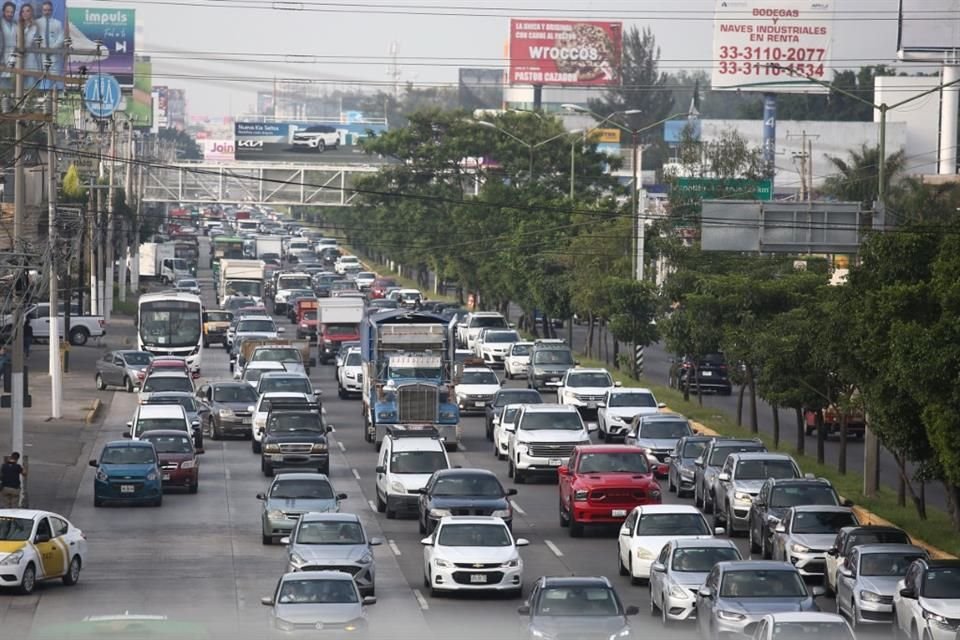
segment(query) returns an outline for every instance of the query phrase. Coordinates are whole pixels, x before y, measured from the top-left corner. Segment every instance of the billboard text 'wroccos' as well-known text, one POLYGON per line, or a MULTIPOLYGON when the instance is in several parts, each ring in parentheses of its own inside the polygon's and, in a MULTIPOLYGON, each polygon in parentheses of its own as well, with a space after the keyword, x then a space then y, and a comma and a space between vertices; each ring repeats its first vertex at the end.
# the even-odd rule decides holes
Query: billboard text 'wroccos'
POLYGON ((526 19, 512 19, 511 23, 510 44, 510 84, 604 86, 619 83, 622 46, 622 24, 618 22, 596 22, 526 19))

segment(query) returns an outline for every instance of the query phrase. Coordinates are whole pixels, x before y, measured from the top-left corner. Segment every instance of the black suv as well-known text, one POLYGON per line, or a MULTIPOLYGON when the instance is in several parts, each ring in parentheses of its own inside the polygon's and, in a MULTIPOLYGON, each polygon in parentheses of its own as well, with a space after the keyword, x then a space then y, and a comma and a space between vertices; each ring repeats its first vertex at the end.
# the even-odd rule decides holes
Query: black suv
POLYGON ((493 440, 493 429, 495 422, 499 421, 505 406, 509 404, 538 404, 543 402, 542 396, 537 391, 530 389, 511 388, 509 389, 502 389, 496 392, 491 403, 488 403, 485 407, 486 436, 488 440, 493 440))
POLYGON ((688 388, 689 392, 693 393, 699 390, 716 393, 720 395, 728 396, 732 394, 732 384, 729 377, 728 368, 725 357, 722 353, 711 353, 702 357, 696 365, 696 377, 694 377, 695 360, 689 356, 674 364, 671 377, 671 385, 681 390, 688 388))
POLYGON ((261 445, 261 470, 265 476, 273 476, 278 468, 296 469, 300 470, 315 469, 320 473, 329 475, 330 468, 327 435, 332 429, 327 426, 319 403, 292 398, 277 398, 271 400, 261 445))
POLYGON ((752 504, 748 516, 748 533, 751 553, 761 553, 764 559, 769 559, 772 551, 773 532, 787 510, 792 507, 810 505, 819 505, 850 506, 849 501, 841 500, 835 489, 828 480, 820 478, 805 478, 783 479, 770 478, 762 486, 759 493, 752 504))

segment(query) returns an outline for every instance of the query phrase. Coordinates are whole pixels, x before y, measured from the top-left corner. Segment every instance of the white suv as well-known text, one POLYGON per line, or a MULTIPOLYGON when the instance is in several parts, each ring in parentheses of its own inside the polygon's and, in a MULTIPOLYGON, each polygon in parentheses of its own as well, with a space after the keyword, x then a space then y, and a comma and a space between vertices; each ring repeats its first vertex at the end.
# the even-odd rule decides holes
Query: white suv
POLYGON ((483 330, 476 343, 475 354, 489 366, 504 366, 505 359, 510 352, 512 345, 520 341, 520 337, 516 330, 491 329, 483 330))
POLYGON ((511 379, 515 377, 526 377, 528 368, 530 364, 530 355, 533 344, 532 342, 516 342, 511 345, 509 353, 505 357, 503 362, 504 366, 504 375, 507 379, 511 379))
POLYGON ((463 322, 457 326, 458 340, 465 348, 475 352, 474 343, 482 328, 486 328, 509 329, 510 327, 507 321, 503 315, 497 312, 474 312, 467 315, 463 322))
POLYGON ((598 423, 598 409, 603 406, 609 389, 621 386, 619 382, 615 383, 610 373, 605 369, 599 368, 595 369, 575 367, 566 372, 557 390, 558 403, 576 407, 584 420, 589 423, 598 423))
POLYGON ((435 429, 407 429, 397 426, 390 426, 380 449, 376 470, 376 504, 378 512, 385 512, 387 519, 395 519, 398 512, 414 513, 418 511, 420 492, 435 471, 451 468, 443 440, 439 438, 435 429))
POLYGON ((340 144, 340 134, 334 127, 327 125, 314 125, 295 132, 292 139, 293 148, 302 147, 322 152, 329 148, 336 150, 340 144))
POLYGON ((362 266, 357 256, 345 255, 337 259, 334 265, 334 269, 336 273, 341 275, 345 274, 348 269, 355 269, 359 270, 362 266))
POLYGON ((576 446, 591 444, 588 430, 576 408, 571 406, 554 404, 534 404, 522 406, 516 421, 515 431, 509 436, 508 467, 508 476, 513 477, 516 484, 523 484, 529 474, 536 472, 553 472, 567 461, 576 446))
POLYGON ((363 388, 363 366, 361 354, 361 349, 354 347, 348 350, 343 359, 343 362, 337 368, 338 392, 339 398, 344 399, 350 394, 361 395, 363 388))

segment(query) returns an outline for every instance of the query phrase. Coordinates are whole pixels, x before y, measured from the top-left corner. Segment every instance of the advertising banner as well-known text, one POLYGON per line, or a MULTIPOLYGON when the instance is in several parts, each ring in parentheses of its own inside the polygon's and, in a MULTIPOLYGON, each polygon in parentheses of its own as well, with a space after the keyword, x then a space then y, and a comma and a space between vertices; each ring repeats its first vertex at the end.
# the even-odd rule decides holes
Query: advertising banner
POLYGON ((622 46, 622 24, 618 22, 594 22, 528 19, 512 19, 510 37, 510 84, 590 86, 602 86, 613 85, 619 83, 622 46))
POLYGON ((153 109, 154 114, 153 119, 153 128, 156 129, 168 128, 169 124, 168 115, 168 88, 164 86, 155 86, 152 91, 153 109))
POLYGON ((898 51, 905 54, 914 53, 934 53, 960 50, 960 0, 900 0, 898 38, 898 51))
POLYGON ((376 135, 386 131, 385 125, 360 122, 307 122, 282 121, 278 122, 238 122, 234 123, 235 157, 237 161, 266 161, 304 163, 345 162, 343 161, 364 162, 370 160, 358 146, 359 141, 371 134, 376 135), (296 133, 302 134, 295 143, 296 133))
POLYGON ((235 158, 235 144, 233 140, 223 139, 202 139, 198 137, 197 143, 201 148, 204 160, 212 162, 218 162, 233 161, 235 158))
POLYGON ((99 73, 112 75, 125 87, 132 87, 134 82, 135 66, 134 56, 135 34, 135 10, 104 7, 87 8, 69 7, 67 13, 69 24, 69 34, 73 41, 73 47, 79 49, 95 49, 97 40, 102 42, 102 55, 98 58, 71 55, 69 61, 70 73, 79 74, 81 68, 85 68, 88 74, 99 73))
POLYGON ((834 3, 820 0, 716 0, 714 23, 712 89, 731 89, 777 93, 789 92, 826 93, 828 89, 806 78, 828 82, 832 80, 831 55, 833 32, 834 3))
MULTIPOLYGON (((25 54, 23 64, 24 70, 40 72, 49 63, 49 74, 62 77, 64 69, 64 55, 40 53, 34 49, 59 49, 64 47, 64 39, 66 32, 66 0, 12 0, 3 4, 2 18, 0 22, 0 52, 3 62, 0 67, 16 65, 17 23, 18 18, 25 22, 25 54)), ((26 77, 24 83, 26 90, 40 89, 63 88, 62 83, 34 77, 26 77)), ((13 74, 0 70, 0 88, 8 89, 13 87, 13 74)))
POLYGON ((153 122, 152 89, 152 63, 147 60, 136 60, 135 65, 135 75, 133 88, 126 100, 125 112, 136 127, 151 127, 153 122))

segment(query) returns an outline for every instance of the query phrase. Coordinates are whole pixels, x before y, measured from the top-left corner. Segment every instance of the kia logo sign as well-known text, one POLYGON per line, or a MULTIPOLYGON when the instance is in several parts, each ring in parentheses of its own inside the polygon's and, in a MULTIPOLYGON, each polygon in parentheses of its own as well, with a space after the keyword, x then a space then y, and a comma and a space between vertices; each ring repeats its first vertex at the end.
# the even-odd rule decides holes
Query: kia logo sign
POLYGON ((263 148, 264 144, 263 140, 237 140, 237 146, 243 148, 263 148))

